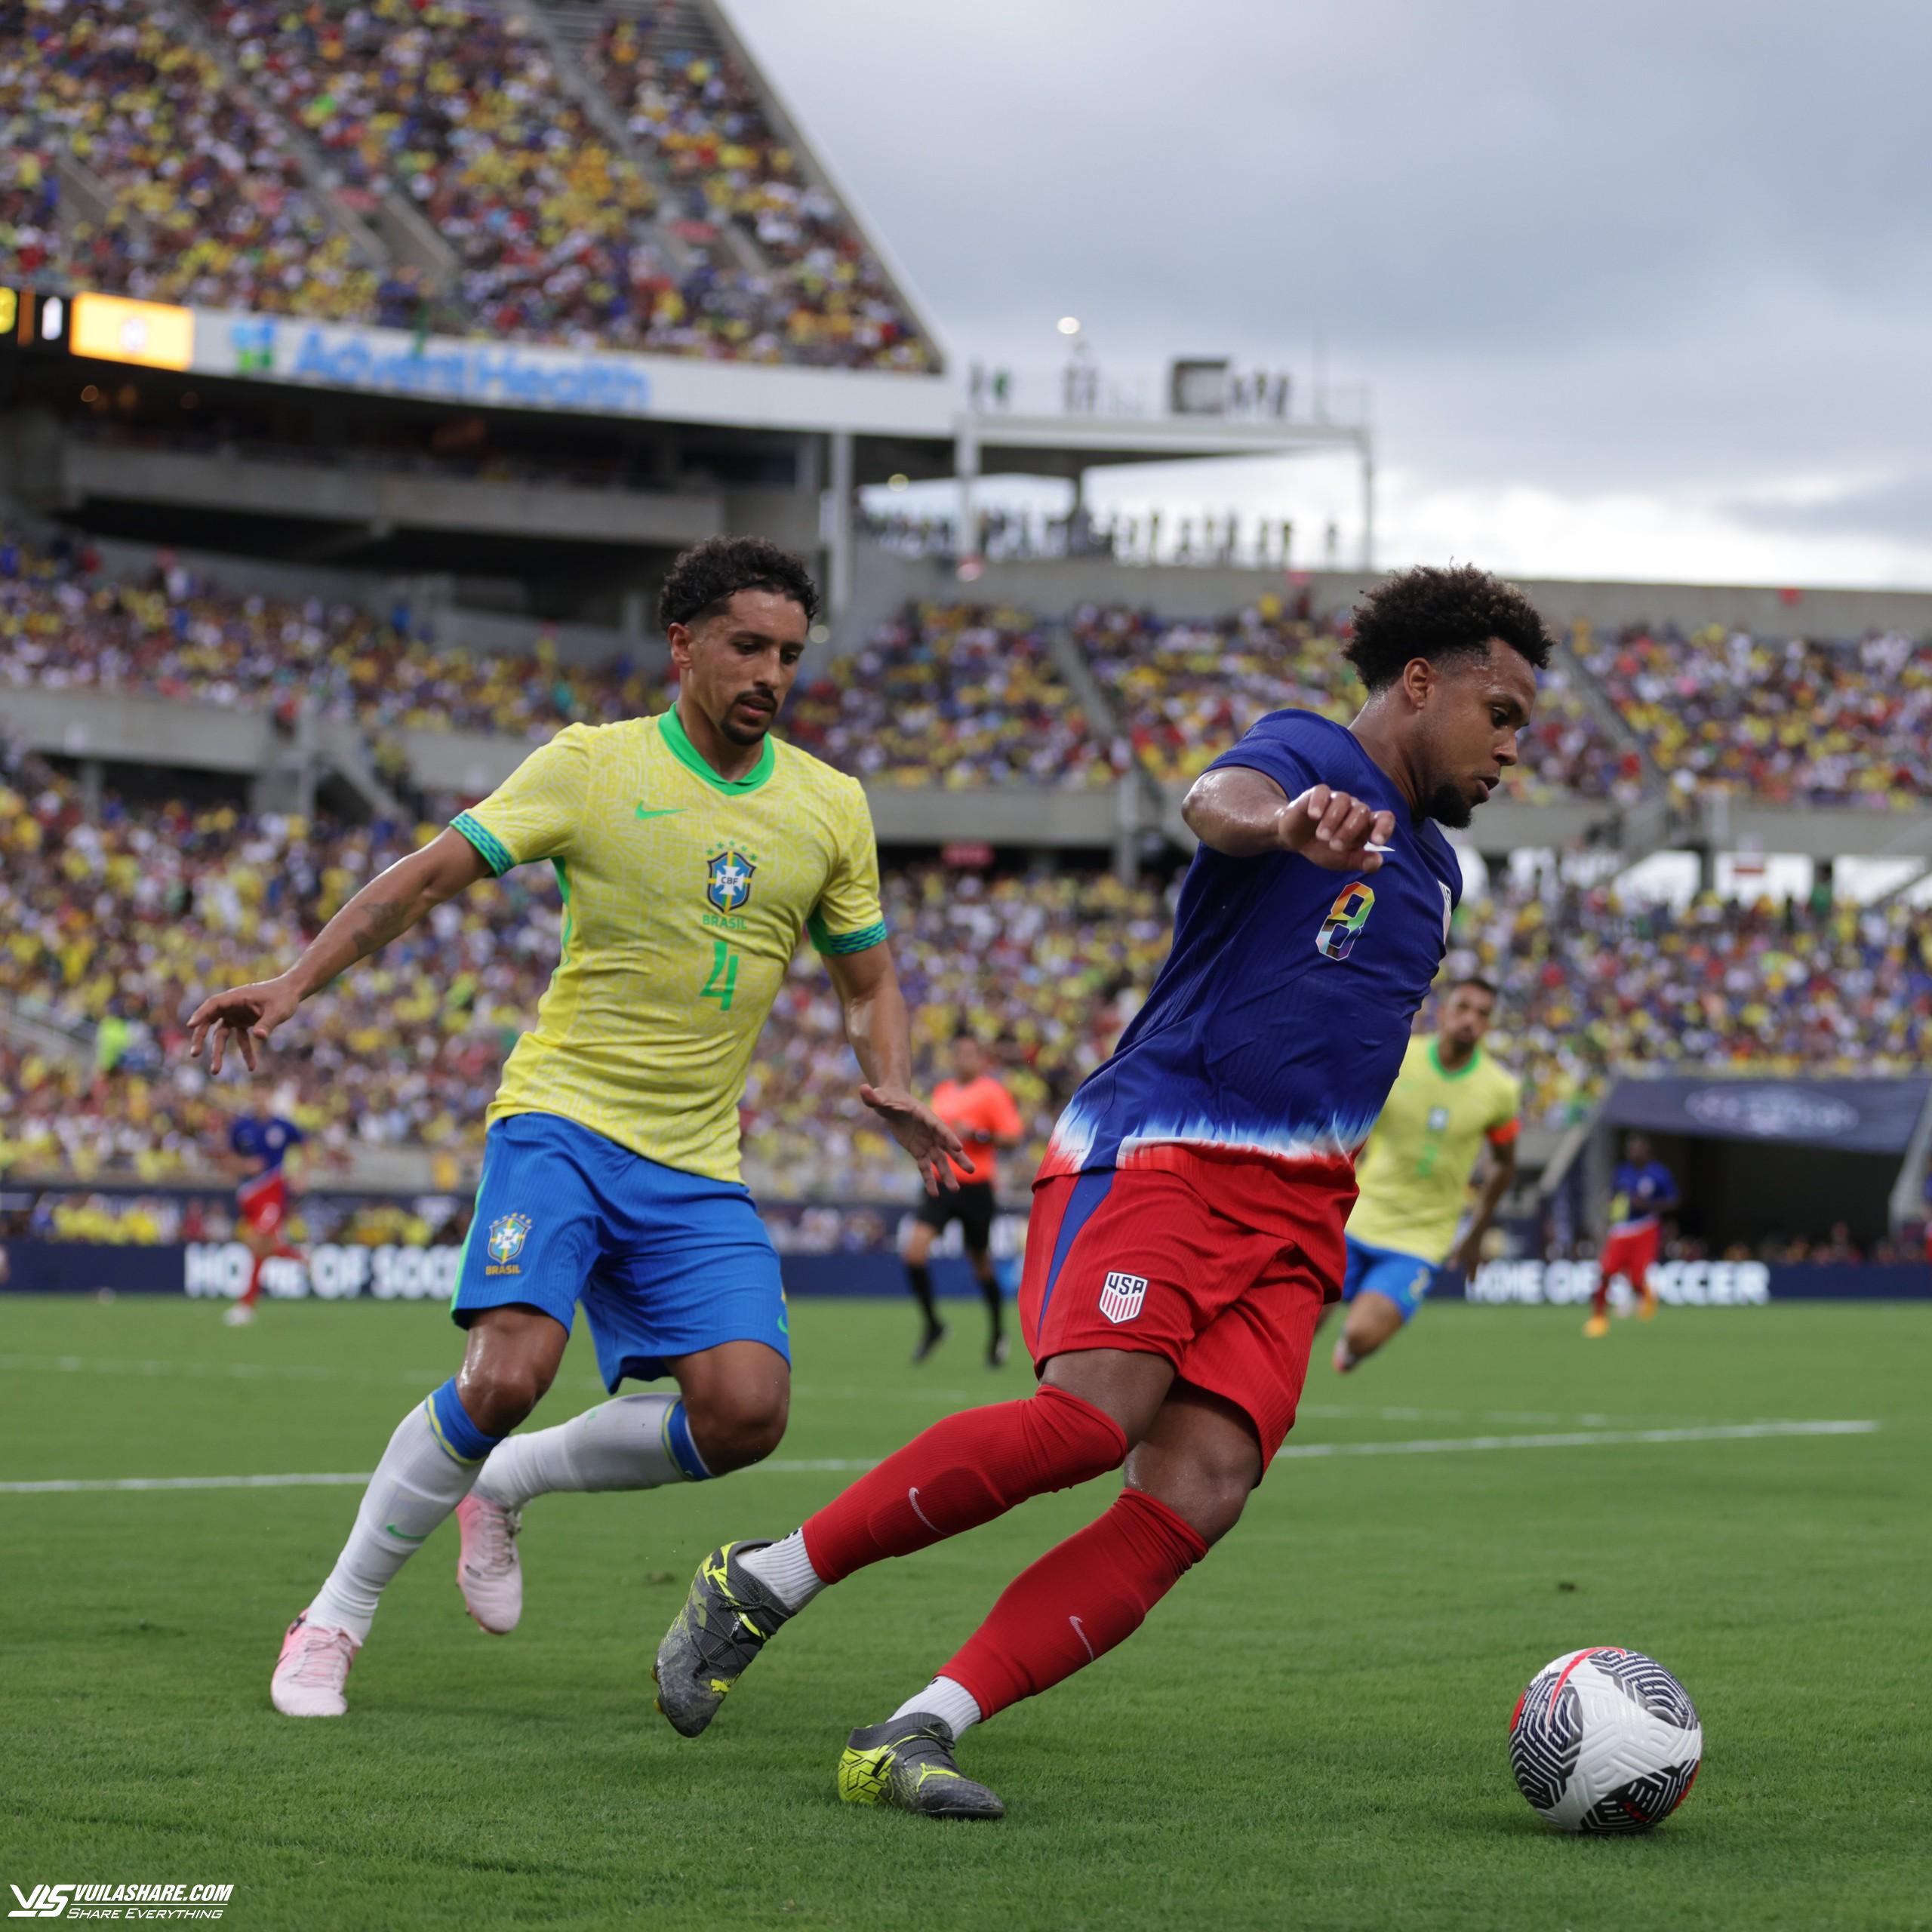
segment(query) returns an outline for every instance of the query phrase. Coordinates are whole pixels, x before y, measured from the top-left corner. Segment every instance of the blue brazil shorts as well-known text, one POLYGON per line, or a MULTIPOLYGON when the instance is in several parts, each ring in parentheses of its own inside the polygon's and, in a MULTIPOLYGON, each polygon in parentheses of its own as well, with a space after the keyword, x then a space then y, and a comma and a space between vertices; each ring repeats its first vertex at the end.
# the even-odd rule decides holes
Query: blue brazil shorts
POLYGON ((460 1327, 481 1310, 513 1303, 535 1306, 570 1330, 577 1302, 582 1300, 605 1386, 663 1375, 668 1360, 736 1340, 762 1341, 789 1361, 787 1315, 777 1255, 746 1187, 662 1166, 589 1129, 552 1114, 509 1115, 489 1127, 473 1221, 460 1259, 451 1312, 460 1327))
POLYGON ((1396 1305, 1404 1324, 1413 1318, 1438 1271, 1438 1265, 1418 1256, 1372 1247, 1350 1238, 1346 1240, 1346 1263, 1342 1299, 1346 1304, 1365 1288, 1382 1295, 1396 1305))

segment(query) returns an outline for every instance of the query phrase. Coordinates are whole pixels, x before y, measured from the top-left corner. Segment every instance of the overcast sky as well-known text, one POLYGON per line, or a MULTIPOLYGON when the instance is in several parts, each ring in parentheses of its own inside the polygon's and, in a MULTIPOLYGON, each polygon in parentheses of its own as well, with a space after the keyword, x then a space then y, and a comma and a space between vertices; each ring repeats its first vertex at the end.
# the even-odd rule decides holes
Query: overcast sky
MULTIPOLYGON (((1381 561, 1464 557, 1524 574, 1932 586, 1932 168, 1925 137, 1932 11, 1923 1, 1336 0, 728 0, 732 14, 923 297, 956 357, 1047 370, 1060 358, 1056 318, 1077 315, 1104 367, 1140 374, 1175 354, 1229 354, 1309 377, 1318 336, 1333 380, 1368 383, 1383 478, 1381 561)), ((1204 503, 1355 525, 1355 486, 1334 463, 1278 466, 1201 488, 1204 503)), ((1140 472, 1109 485, 1122 500, 1180 504, 1185 485, 1140 472)))

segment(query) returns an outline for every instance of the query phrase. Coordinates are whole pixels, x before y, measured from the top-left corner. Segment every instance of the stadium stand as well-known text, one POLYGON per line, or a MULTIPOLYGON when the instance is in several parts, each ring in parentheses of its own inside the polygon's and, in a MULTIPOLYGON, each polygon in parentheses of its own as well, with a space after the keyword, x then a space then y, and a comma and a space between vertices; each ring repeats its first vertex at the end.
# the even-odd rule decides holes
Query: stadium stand
MULTIPOLYGON (((184 1060, 181 1018, 207 983, 245 980, 280 967, 359 884, 432 829, 345 828, 174 804, 137 810, 114 801, 90 817, 75 786, 38 760, 13 753, 0 771, 0 1003, 77 1043, 66 1057, 7 1043, 0 1115, 0 1171, 151 1179, 204 1171, 226 1116, 198 1066, 184 1060)), ((561 909, 549 874, 534 867, 475 889, 311 1004, 274 1064, 291 1111, 328 1152, 358 1142, 475 1150, 503 1054, 530 1019, 555 959, 561 909)), ((1101 875, 962 876, 928 864, 889 874, 885 900, 925 1048, 937 1052, 959 1015, 1009 1045, 1035 1136, 1042 1140, 1060 1103, 1109 1048, 1166 950, 1167 917, 1161 893, 1101 875)), ((823 972, 807 949, 783 990, 746 1098, 746 1154, 769 1192, 903 1191, 902 1155, 852 1112, 852 1066, 823 972)))
MULTIPOLYGON (((1185 786, 1264 712, 1292 704, 1344 721, 1358 709, 1365 695, 1341 654, 1347 636, 1346 617, 1327 625, 1285 617, 1272 597, 1231 615, 1189 622, 1124 606, 1083 606, 1074 613, 1069 628, 1120 710, 1121 722, 1142 768, 1161 784, 1185 786)), ((1522 762, 1506 780, 1510 796, 1542 801, 1565 790, 1592 797, 1632 797, 1641 786, 1641 758, 1611 737, 1592 709, 1583 701, 1571 669, 1560 663, 1541 680, 1537 715, 1522 747, 1522 762)))
POLYGON ((1033 620, 1021 611, 958 605, 921 605, 878 629, 865 648, 834 660, 824 673, 795 689, 786 717, 786 734, 802 748, 872 783, 973 786, 1012 783, 1083 786, 1110 783, 1117 774, 1108 747, 1097 737, 1074 692, 1060 675, 1033 620))
POLYGON ((621 657, 604 666, 572 666, 542 648, 530 655, 475 654, 438 648, 414 628, 405 610, 381 619, 356 606, 312 598, 298 603, 229 592, 161 552, 146 575, 133 581, 111 574, 88 546, 59 541, 43 549, 0 534, 0 687, 131 692, 211 704, 281 706, 301 700, 331 715, 353 716, 372 732, 396 728, 483 731, 541 740, 567 721, 607 721, 662 707, 663 687, 621 657))
POLYGON ((767 362, 917 371, 936 367, 934 350, 838 202, 766 122, 754 78, 715 45, 702 14, 672 6, 638 19, 593 17, 600 29, 583 55, 629 119, 627 138, 608 139, 558 66, 577 57, 531 16, 467 0, 315 0, 301 6, 270 1, 7 0, 0 8, 0 237, 21 272, 48 287, 82 287, 205 306, 767 362), (368 219, 389 210, 415 243, 403 254, 386 248, 368 219))
POLYGON ((167 0, 11 0, 0 8, 0 117, 11 179, 0 210, 18 251, 23 226, 31 233, 35 278, 158 299, 258 311, 347 318, 373 314, 378 278, 310 191, 285 130, 239 94, 167 0))
POLYGON ((1713 626, 1686 635, 1675 630, 1641 629, 1595 638, 1587 650, 1588 665, 1676 785, 1683 790, 1751 794, 1764 801, 1905 809, 1921 805, 1932 777, 1927 746, 1932 729, 1932 661, 1909 638, 1890 632, 1841 641, 1770 637, 1713 626))
POLYGON ((770 272, 746 279, 740 294, 751 298, 743 313, 722 321, 724 333, 767 354, 782 342, 787 358, 811 363, 878 362, 916 368, 928 365, 928 349, 832 193, 805 176, 799 155, 770 128, 750 76, 712 40, 693 10, 669 0, 646 14, 605 20, 589 58, 635 140, 658 160, 669 180, 680 233, 709 248, 721 229, 733 225, 752 242, 770 272))
MULTIPOLYGON (((202 1171, 225 1116, 198 1067, 181 1058, 180 1014, 208 982, 249 977, 285 961, 358 884, 428 829, 340 826, 177 804, 89 811, 73 782, 16 752, 0 774, 0 1003, 73 1048, 63 1054, 0 1035, 0 1171, 155 1179, 202 1171)), ((1497 979, 1504 991, 1497 1051, 1523 1072, 1529 1124, 1558 1128, 1577 1118, 1617 1067, 1649 1062, 1773 1073, 1912 1071, 1932 1052, 1932 912, 1900 901, 1867 907, 1700 897, 1681 910, 1622 900, 1611 889, 1504 886, 1469 899, 1457 921, 1453 957, 1497 979)), ((556 953, 560 911, 549 877, 534 867, 468 895, 304 1010, 300 1034, 275 1060, 291 1105, 328 1153, 362 1143, 473 1150, 503 1054, 534 1011, 556 953)), ((1072 1085, 1109 1048, 1164 955, 1169 909, 1159 888, 1075 872, 977 874, 923 863, 888 871, 886 906, 924 1050, 937 1050, 959 1016, 1004 1045, 1035 1145, 1072 1085)), ((747 1168, 773 1198, 903 1192, 900 1157, 849 1106, 851 1069, 823 974, 807 951, 784 987, 745 1097, 747 1168)))

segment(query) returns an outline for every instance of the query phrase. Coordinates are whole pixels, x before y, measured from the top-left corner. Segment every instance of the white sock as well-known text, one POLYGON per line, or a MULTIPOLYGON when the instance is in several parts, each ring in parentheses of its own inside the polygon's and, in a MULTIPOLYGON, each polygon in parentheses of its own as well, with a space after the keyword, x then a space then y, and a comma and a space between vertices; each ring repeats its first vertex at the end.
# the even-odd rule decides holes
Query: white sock
POLYGON ((367 1638, 381 1592, 431 1532, 452 1512, 476 1479, 481 1463, 461 1461, 444 1447, 429 1420, 428 1404, 419 1404, 395 1430, 362 1500, 353 1527, 334 1567, 307 1611, 312 1622, 346 1629, 360 1641, 367 1638))
POLYGON ((480 1493, 506 1507, 520 1509, 536 1496, 553 1492, 646 1489, 691 1479, 667 1444, 667 1422, 679 1398, 654 1392, 624 1396, 605 1402, 556 1426, 510 1436, 491 1452, 477 1485, 480 1493))
POLYGON ((943 1675, 935 1678, 929 1684, 891 1713, 888 1722, 915 1712, 936 1715, 947 1723, 956 1740, 966 1729, 983 1720, 980 1706, 970 1694, 956 1681, 943 1675))
POLYGON ((801 1529, 778 1541, 740 1559, 743 1568, 771 1589, 789 1611, 800 1610, 827 1585, 813 1568, 806 1552, 801 1529))

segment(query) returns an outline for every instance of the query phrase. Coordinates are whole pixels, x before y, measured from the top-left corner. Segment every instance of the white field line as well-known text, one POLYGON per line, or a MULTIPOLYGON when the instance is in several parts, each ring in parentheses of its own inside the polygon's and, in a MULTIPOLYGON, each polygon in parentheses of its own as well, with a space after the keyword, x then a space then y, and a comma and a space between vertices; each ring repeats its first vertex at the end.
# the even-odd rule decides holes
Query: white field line
MULTIPOLYGON (((1789 1420, 1691 1428, 1552 1433, 1345 1444, 1306 1444, 1284 1446, 1279 1458, 1324 1459, 1335 1457, 1726 1441, 1780 1437, 1840 1436, 1875 1433, 1881 1426, 1872 1420, 1789 1420)), ((371 1481, 371 1472, 346 1472, 0 1481, 0 1495, 361 1486, 371 1481)), ((876 1459, 779 1460, 768 1460, 743 1473, 857 1473, 876 1467, 876 1459)))
MULTIPOLYGON (((331 1366, 208 1361, 183 1364, 161 1361, 0 1353, 0 1373, 77 1373, 190 1379, 279 1380, 406 1386, 427 1391, 448 1374, 448 1363, 432 1368, 372 1371, 331 1366)), ((1621 1423, 1632 1426, 1656 1419, 1587 1413, 1447 1409, 1303 1402, 1297 1411, 1301 1417, 1392 1422, 1452 1422, 1475 1420, 1515 1424, 1571 1424, 1594 1429, 1621 1423)), ((989 1381, 977 1387, 941 1387, 916 1382, 901 1389, 883 1390, 860 1386, 795 1383, 792 1395, 801 1399, 974 1402, 998 1393, 1001 1385, 989 1381)), ((1669 1418, 1673 1425, 1701 1426, 1707 1418, 1669 1418)), ((586 1388, 601 1389, 594 1377, 585 1377, 586 1388)))

